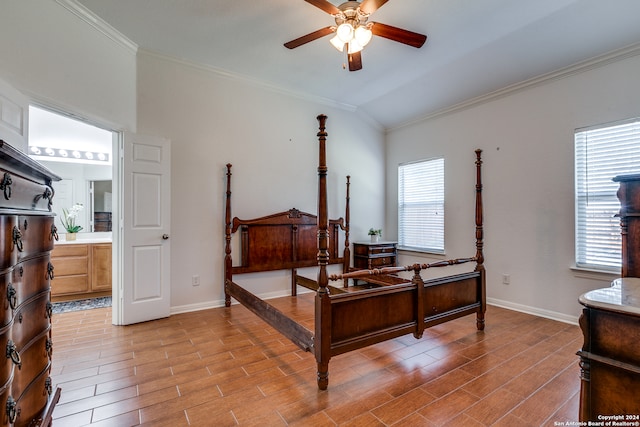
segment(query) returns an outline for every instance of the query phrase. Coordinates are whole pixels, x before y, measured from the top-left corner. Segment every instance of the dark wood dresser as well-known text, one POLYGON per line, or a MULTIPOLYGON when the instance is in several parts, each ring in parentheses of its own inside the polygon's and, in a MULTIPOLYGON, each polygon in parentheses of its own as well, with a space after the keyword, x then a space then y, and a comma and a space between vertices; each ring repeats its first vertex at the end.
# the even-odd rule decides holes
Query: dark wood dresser
POLYGON ((94 212, 94 232, 108 232, 112 231, 112 212, 94 212))
POLYGON ((370 269, 396 266, 397 258, 397 242, 379 241, 381 242, 358 242, 354 243, 354 268, 359 269, 370 269))
POLYGON ((621 278, 614 281, 611 287, 587 292, 578 299, 584 307, 579 323, 584 336, 584 345, 579 352, 581 372, 580 421, 588 421, 601 422, 603 416, 620 416, 616 421, 640 422, 640 278, 621 278))
POLYGON ((578 299, 584 307, 579 323, 584 336, 584 345, 578 353, 580 357, 581 375, 580 421, 602 422, 602 416, 618 416, 622 418, 610 420, 636 423, 640 422, 640 174, 616 176, 613 181, 621 183, 617 195, 621 205, 620 211, 622 262, 621 274, 622 278, 615 280, 610 288, 599 289, 584 294, 578 299))
POLYGON ((615 177, 613 181, 621 183, 617 195, 621 205, 621 208, 619 213, 621 229, 622 247, 622 277, 640 277, 640 174, 624 175, 615 177))
POLYGON ((50 261, 50 256, 57 234, 51 209, 54 195, 51 182, 60 178, 10 145, 0 140, 0 295, 3 301, 0 313, 0 347, 6 356, 0 364, 0 426, 39 426, 50 425, 53 408, 60 395, 60 389, 53 390, 50 374, 52 353, 51 324, 50 281, 53 277, 53 267, 50 261))

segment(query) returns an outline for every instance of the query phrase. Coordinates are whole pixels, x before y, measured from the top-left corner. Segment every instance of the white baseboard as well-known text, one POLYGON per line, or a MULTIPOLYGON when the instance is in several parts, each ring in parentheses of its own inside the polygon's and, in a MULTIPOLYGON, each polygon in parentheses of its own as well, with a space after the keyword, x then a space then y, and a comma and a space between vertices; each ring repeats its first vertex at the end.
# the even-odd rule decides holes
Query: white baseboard
POLYGON ((524 305, 493 298, 487 298, 487 303, 499 307, 521 312, 570 324, 574 325, 578 325, 578 317, 572 316, 566 314, 524 305))
MULTIPOLYGON (((571 316, 566 314, 524 305, 493 298, 487 298, 487 303, 491 305, 541 317, 574 325, 578 325, 578 317, 571 316)), ((171 307, 170 312, 171 315, 190 312, 222 307, 224 306, 224 300, 214 300, 193 304, 171 307)), ((261 299, 266 300, 290 295, 288 291, 278 291, 258 295, 261 299)), ((312 292, 305 289, 299 289, 298 293, 312 292)), ((231 304, 238 304, 234 299, 231 304)))
MULTIPOLYGON (((225 306, 224 300, 215 300, 198 303, 179 306, 174 306, 170 308, 170 315, 197 311, 221 307, 225 306)), ((265 300, 287 296, 290 296, 290 290, 281 290, 257 295, 260 299, 265 300)), ((297 293, 300 294, 311 292, 310 290, 299 287, 297 293)), ((238 302, 232 299, 232 304, 238 304, 238 302)))

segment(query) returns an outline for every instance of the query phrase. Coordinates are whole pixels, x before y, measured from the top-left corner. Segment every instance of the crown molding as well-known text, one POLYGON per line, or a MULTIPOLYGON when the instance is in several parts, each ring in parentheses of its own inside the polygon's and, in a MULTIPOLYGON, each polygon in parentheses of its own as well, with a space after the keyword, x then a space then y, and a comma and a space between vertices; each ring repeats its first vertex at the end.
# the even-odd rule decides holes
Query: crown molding
POLYGON ((388 128, 387 132, 413 125, 450 114, 458 112, 520 92, 555 81, 579 74, 630 58, 640 55, 640 43, 636 43, 607 53, 560 69, 555 71, 538 76, 468 100, 446 108, 441 109, 420 117, 410 120, 392 128, 388 128))
POLYGON ((138 52, 138 45, 125 36, 91 11, 79 3, 75 0, 54 0, 60 5, 72 13, 83 21, 115 42, 135 54, 138 52))
POLYGON ((175 63, 185 67, 204 72, 214 74, 219 77, 230 79, 257 87, 266 90, 311 102, 316 103, 350 112, 355 112, 357 107, 351 104, 338 102, 331 99, 307 94, 290 90, 259 80, 238 73, 232 72, 216 67, 193 62, 167 55, 151 50, 139 48, 137 53, 165 61, 175 63))
POLYGON ((330 99, 306 94, 289 90, 236 73, 211 66, 199 64, 181 59, 154 51, 141 48, 136 44, 106 22, 75 0, 54 0, 60 5, 97 30, 130 51, 135 54, 140 53, 167 61, 177 63, 190 68, 211 73, 218 76, 247 83, 274 92, 347 111, 355 112, 358 108, 352 104, 338 102, 330 99))

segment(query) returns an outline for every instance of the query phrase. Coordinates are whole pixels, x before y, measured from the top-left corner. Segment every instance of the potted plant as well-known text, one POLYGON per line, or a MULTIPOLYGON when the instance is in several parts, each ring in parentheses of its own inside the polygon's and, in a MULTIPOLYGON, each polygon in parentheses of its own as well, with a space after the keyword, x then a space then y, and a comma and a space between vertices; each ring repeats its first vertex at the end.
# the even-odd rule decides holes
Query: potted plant
POLYGON ((67 232, 66 236, 66 240, 76 240, 76 233, 82 230, 84 228, 81 226, 76 224, 76 219, 79 213, 84 208, 82 204, 76 203, 68 210, 63 208, 63 217, 61 220, 63 226, 67 232))
POLYGON ((370 228, 370 229, 368 233, 371 237, 371 242, 378 242, 378 241, 381 236, 382 231, 383 230, 379 229, 370 228))

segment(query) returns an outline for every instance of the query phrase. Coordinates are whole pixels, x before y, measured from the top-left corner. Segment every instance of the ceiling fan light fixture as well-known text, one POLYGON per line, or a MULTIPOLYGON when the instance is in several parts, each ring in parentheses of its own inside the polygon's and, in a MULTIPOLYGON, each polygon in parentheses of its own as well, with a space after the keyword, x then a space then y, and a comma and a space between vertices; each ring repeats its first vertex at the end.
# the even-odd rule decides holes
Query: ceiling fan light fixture
POLYGON ((354 38, 360 46, 364 47, 368 44, 372 37, 372 31, 366 26, 358 26, 355 31, 354 34, 354 38))
POLYGON ((330 39, 330 42, 338 51, 343 52, 345 43, 337 36, 337 35, 330 39))
POLYGON ((353 26, 349 23, 341 23, 337 28, 336 32, 336 36, 344 43, 348 43, 353 39, 354 35, 354 30, 353 26))
POLYGON ((355 39, 353 39, 348 45, 348 54, 353 54, 359 52, 363 50, 363 46, 359 44, 357 40, 355 39))

